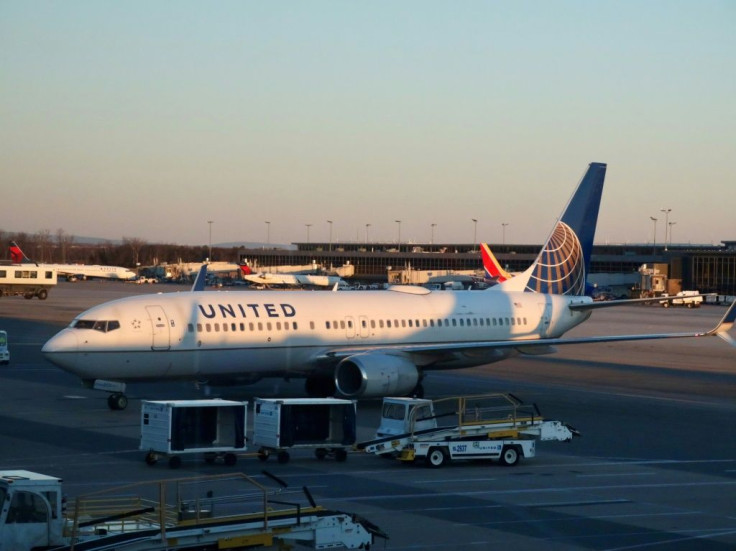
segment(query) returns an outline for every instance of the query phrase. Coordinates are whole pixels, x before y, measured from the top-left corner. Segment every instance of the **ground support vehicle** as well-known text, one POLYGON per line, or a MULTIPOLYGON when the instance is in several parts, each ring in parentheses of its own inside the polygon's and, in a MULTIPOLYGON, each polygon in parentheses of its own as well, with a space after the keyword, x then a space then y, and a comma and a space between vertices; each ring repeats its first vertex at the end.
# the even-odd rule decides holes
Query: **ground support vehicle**
POLYGON ((10 363, 10 354, 8 346, 8 341, 7 332, 3 330, 0 330, 0 365, 6 365, 10 363))
POLYGON ((0 264, 0 296, 7 296, 20 295, 27 299, 31 299, 36 297, 40 300, 45 300, 48 296, 49 292, 53 286, 57 285, 57 272, 55 269, 43 268, 30 264, 22 265, 12 265, 0 264))
POLYGON ((247 451, 247 416, 248 402, 241 402, 218 399, 195 400, 143 401, 141 408, 141 436, 140 449, 146 452, 145 460, 148 465, 155 465, 161 458, 168 458, 169 468, 179 468, 182 456, 188 454, 203 454, 206 461, 210 463, 220 459, 227 465, 234 465, 237 461, 237 453, 247 451))
POLYGON ((287 463, 290 458, 289 449, 313 449, 316 457, 320 460, 332 455, 337 461, 346 461, 348 450, 352 448, 356 442, 356 401, 336 398, 312 398, 266 399, 256 398, 254 404, 253 446, 258 447, 258 456, 264 462, 275 453, 279 463, 287 463))
MULTIPOLYGON (((699 292, 694 290, 692 291, 679 291, 674 297, 669 300, 663 301, 661 303, 663 307, 678 306, 685 306, 688 308, 698 308, 702 305, 704 298, 699 292)), ((663 295, 664 298, 669 295, 663 295)))
POLYGON ((521 458, 530 458, 536 456, 536 440, 569 441, 580 433, 561 421, 547 421, 542 418, 536 405, 526 405, 512 394, 490 394, 486 395, 447 398, 433 401, 425 399, 401 398, 384 398, 381 425, 378 430, 376 439, 358 444, 357 448, 373 454, 396 458, 409 462, 423 460, 428 466, 439 467, 452 460, 469 459, 492 459, 509 466, 517 464, 521 458))
POLYGON ((387 538, 379 528, 359 516, 318 507, 305 487, 304 493, 285 491, 285 483, 270 475, 281 486, 274 490, 241 473, 215 476, 141 483, 80 496, 67 502, 62 497, 62 479, 24 470, 0 471, 0 551, 153 551, 221 549, 288 548, 297 543, 316 549, 343 547, 350 549, 369 549, 376 537, 387 538))

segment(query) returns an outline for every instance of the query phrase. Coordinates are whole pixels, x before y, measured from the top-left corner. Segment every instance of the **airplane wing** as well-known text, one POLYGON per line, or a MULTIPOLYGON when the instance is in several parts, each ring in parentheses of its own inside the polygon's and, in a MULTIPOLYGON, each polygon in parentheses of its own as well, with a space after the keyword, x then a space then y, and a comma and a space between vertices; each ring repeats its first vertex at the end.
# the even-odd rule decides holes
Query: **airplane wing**
MULTIPOLYGON (((478 354, 489 354, 494 350, 517 349, 519 353, 530 355, 545 354, 554 351, 554 347, 572 344, 631 341, 718 336, 736 348, 736 340, 729 333, 736 320, 736 300, 731 305, 723 317, 715 327, 705 332, 660 333, 629 335, 616 335, 593 337, 541 339, 506 341, 474 341, 454 343, 437 343, 404 345, 400 344, 384 346, 377 350, 374 346, 343 348, 327 351, 316 360, 321 361, 334 361, 365 351, 415 355, 424 356, 429 364, 453 353, 478 354)), ((422 366, 422 361, 416 363, 422 366)))

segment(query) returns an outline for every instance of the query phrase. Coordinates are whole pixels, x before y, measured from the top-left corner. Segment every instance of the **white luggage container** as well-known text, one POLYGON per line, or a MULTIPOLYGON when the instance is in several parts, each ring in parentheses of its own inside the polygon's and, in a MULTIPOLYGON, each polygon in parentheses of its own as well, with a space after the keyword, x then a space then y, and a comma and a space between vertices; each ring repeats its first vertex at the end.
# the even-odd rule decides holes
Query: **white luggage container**
POLYGON ((143 401, 141 412, 141 438, 140 449, 146 452, 145 461, 151 466, 163 457, 168 457, 170 468, 178 468, 181 463, 181 456, 185 454, 203 453, 206 461, 211 464, 219 457, 228 465, 233 465, 238 461, 235 453, 245 451, 247 446, 246 430, 248 402, 231 401, 218 399, 198 400, 143 401))
POLYGON ((275 452, 280 463, 288 463, 290 456, 287 450, 295 448, 312 448, 318 459, 324 459, 328 454, 333 455, 337 461, 344 461, 347 457, 347 449, 352 447, 356 441, 356 401, 332 398, 256 399, 254 403, 254 421, 253 444, 258 447, 259 458, 264 461, 275 452))

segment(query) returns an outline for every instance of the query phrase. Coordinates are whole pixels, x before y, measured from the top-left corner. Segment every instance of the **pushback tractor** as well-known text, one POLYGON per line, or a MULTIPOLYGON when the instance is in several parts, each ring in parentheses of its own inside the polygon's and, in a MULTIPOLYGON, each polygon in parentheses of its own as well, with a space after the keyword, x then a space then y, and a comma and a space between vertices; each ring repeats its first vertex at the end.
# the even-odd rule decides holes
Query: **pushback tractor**
POLYGON ((567 442, 580 435, 576 429, 560 421, 544 420, 535 404, 526 404, 511 394, 490 394, 484 395, 456 397, 434 400, 411 398, 383 398, 381 424, 376 434, 376 439, 358 444, 358 448, 370 453, 387 457, 395 457, 404 462, 422 461, 430 467, 439 467, 454 460, 490 459, 508 466, 516 465, 521 458, 530 458, 536 456, 536 441, 562 441, 567 442))

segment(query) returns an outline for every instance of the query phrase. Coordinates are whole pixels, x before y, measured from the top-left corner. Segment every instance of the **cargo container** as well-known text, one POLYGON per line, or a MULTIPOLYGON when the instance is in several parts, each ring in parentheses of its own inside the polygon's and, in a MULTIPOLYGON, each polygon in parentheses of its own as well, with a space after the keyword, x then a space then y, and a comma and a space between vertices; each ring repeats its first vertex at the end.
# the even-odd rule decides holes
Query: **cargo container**
POLYGON ((167 457, 171 468, 178 468, 181 463, 181 456, 185 454, 203 454, 206 461, 211 463, 220 458, 228 465, 234 465, 237 461, 236 452, 244 452, 247 447, 247 416, 248 402, 231 401, 219 399, 195 400, 143 401, 141 411, 141 438, 140 449, 146 452, 145 460, 147 464, 154 465, 160 458, 167 457))
POLYGON ((317 459, 323 459, 329 455, 334 456, 337 461, 344 461, 347 457, 347 451, 356 441, 356 400, 325 398, 264 399, 256 398, 254 404, 254 416, 253 445, 258 447, 259 458, 264 461, 275 452, 280 463, 287 463, 290 458, 289 450, 296 448, 312 448, 317 459))

